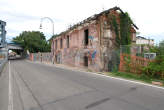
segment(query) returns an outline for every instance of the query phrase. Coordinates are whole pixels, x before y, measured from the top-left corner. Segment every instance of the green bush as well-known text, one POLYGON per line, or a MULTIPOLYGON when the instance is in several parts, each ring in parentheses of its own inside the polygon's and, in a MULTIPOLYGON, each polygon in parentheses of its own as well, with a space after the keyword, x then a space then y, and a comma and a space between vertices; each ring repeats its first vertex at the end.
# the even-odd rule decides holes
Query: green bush
POLYGON ((144 67, 143 70, 143 74, 147 75, 148 76, 153 78, 164 79, 164 40, 160 42, 159 45, 155 46, 150 48, 150 51, 157 54, 157 55, 154 61, 150 62, 147 67, 144 67))
POLYGON ((147 75, 148 76, 153 78, 164 79, 164 56, 157 56, 155 60, 149 63, 148 66, 143 68, 143 74, 147 75))
POLYGON ((130 56, 126 56, 124 57, 125 63, 126 72, 130 72, 131 67, 130 66, 131 60, 130 56))

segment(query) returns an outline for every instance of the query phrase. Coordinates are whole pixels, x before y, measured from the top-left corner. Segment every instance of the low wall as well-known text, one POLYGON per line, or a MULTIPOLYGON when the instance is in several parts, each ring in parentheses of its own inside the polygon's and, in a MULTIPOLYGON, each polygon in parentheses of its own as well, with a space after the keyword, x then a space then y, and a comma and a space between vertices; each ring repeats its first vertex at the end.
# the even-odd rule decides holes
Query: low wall
POLYGON ((146 66, 149 65, 147 64, 153 60, 150 60, 145 58, 132 55, 124 54, 120 54, 120 64, 119 71, 124 72, 129 72, 139 74, 141 74, 142 70, 141 69, 146 66))
POLYGON ((75 53, 69 53, 62 57, 62 55, 58 54, 60 55, 56 56, 56 58, 51 55, 53 54, 49 53, 31 53, 29 56, 29 60, 34 61, 42 62, 47 63, 51 63, 62 64, 72 66, 81 68, 87 68, 93 71, 100 71, 99 63, 98 65, 95 61, 99 62, 98 61, 97 59, 92 60, 94 59, 92 57, 91 59, 91 55, 89 56, 87 53, 88 61, 88 68, 87 66, 85 67, 84 64, 84 59, 83 59, 85 54, 83 53, 73 54, 75 53))
POLYGON ((32 61, 36 61, 49 63, 53 63, 53 58, 51 54, 52 53, 31 53, 29 57, 30 60, 32 61))

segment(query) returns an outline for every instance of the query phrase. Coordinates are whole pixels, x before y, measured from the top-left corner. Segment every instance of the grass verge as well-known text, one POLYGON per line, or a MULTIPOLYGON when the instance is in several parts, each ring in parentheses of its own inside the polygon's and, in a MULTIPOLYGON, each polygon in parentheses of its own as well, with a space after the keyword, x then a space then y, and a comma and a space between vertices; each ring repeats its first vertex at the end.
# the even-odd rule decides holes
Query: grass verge
POLYGON ((140 75, 131 73, 119 72, 106 72, 105 74, 110 76, 123 78, 126 79, 135 80, 146 83, 152 84, 152 81, 160 82, 164 84, 164 80, 159 79, 151 78, 145 75, 140 75))

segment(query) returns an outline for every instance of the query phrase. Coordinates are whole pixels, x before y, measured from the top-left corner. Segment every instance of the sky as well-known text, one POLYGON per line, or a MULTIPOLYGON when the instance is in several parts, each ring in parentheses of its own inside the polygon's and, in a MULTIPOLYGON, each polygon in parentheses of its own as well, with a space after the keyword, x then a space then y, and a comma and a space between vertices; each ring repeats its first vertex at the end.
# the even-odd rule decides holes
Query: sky
POLYGON ((54 22, 54 33, 58 34, 59 33, 65 30, 71 25, 75 24, 95 14, 97 14, 103 11, 113 7, 116 6, 120 7, 124 12, 128 12, 134 22, 139 28, 138 32, 140 32, 140 35, 147 38, 154 39, 156 43, 158 43, 162 40, 164 40, 164 15, 163 13, 164 9, 164 5, 163 7, 164 1, 162 0, 0 0, 0 20, 6 21, 7 23, 6 29, 7 31, 7 40, 11 40, 13 37, 17 36, 23 31, 39 31, 43 32, 46 36, 47 40, 48 39, 52 36, 52 24, 48 19, 44 19, 42 22, 43 29, 39 29, 41 18, 46 17, 50 17, 54 22))

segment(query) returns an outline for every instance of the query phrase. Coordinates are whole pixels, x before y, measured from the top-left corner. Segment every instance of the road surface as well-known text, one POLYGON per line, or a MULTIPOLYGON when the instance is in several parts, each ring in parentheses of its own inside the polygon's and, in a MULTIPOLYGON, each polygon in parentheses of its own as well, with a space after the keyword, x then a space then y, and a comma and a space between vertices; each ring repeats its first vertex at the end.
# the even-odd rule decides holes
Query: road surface
POLYGON ((1 75, 0 80, 0 110, 164 110, 164 89, 157 88, 129 82, 110 78, 90 73, 81 72, 64 69, 48 65, 35 63, 29 61, 19 60, 11 61, 5 66, 4 70, 1 75))

